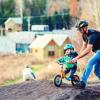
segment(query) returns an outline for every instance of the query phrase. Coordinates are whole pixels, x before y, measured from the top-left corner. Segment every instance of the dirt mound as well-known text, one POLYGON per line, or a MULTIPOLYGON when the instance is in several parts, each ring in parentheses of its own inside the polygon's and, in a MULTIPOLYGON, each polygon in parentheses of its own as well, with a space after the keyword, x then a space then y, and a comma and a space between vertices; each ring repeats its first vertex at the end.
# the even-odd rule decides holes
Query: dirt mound
POLYGON ((42 81, 38 81, 26 82, 19 84, 9 86, 5 86, 0 88, 0 100, 96 100, 98 99, 95 98, 99 98, 100 100, 100 92, 97 92, 100 91, 99 86, 100 88, 100 85, 96 86, 88 87, 88 88, 84 90, 78 89, 76 89, 70 85, 66 84, 64 84, 59 88, 55 87, 53 83, 54 82, 43 80, 42 81), (94 90, 99 90, 97 91, 96 91, 94 90))

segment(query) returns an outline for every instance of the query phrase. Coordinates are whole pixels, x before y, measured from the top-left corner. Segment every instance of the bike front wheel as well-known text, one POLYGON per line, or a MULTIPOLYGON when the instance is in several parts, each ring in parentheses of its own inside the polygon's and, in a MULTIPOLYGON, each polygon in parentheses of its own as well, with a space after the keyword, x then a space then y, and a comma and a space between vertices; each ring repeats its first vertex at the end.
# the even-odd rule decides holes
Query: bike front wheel
POLYGON ((56 87, 60 87, 62 83, 62 79, 61 75, 56 75, 54 79, 54 84, 56 87))

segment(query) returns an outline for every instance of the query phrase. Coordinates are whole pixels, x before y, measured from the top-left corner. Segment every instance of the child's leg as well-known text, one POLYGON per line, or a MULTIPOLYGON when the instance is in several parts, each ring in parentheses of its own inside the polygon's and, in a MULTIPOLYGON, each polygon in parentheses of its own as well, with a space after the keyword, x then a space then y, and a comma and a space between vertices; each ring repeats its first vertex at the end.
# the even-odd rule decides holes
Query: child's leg
MULTIPOLYGON (((70 72, 70 69, 65 69, 64 73, 67 74, 70 72)), ((72 79, 70 77, 66 77, 66 79, 70 81, 72 79)))
POLYGON ((65 69, 64 72, 66 74, 70 72, 70 69, 65 69))
POLYGON ((74 75, 77 69, 77 66, 74 66, 74 67, 70 69, 70 77, 74 75))

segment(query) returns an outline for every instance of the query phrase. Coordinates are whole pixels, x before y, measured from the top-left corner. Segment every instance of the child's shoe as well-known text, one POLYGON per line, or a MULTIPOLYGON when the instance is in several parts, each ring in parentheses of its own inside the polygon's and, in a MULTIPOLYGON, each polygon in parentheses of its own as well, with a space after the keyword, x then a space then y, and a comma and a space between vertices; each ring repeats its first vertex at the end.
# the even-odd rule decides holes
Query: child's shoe
POLYGON ((71 81, 71 77, 66 77, 66 80, 71 81))

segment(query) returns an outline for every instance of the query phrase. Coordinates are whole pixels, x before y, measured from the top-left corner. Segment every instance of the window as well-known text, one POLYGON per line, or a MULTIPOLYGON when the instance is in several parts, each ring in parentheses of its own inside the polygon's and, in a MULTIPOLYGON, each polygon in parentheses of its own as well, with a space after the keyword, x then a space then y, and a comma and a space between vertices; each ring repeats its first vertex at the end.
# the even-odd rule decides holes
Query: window
POLYGON ((16 48, 20 48, 21 47, 20 44, 16 44, 16 48))
POLYGON ((48 51, 48 56, 55 56, 55 52, 53 51, 48 51))
POLYGON ((8 32, 12 32, 12 28, 8 28, 8 32))
POLYGON ((48 56, 52 56, 51 57, 55 56, 55 46, 48 46, 48 56))
POLYGON ((28 49, 29 45, 30 44, 26 44, 18 43, 16 45, 16 52, 25 52, 29 50, 29 47, 28 49))

